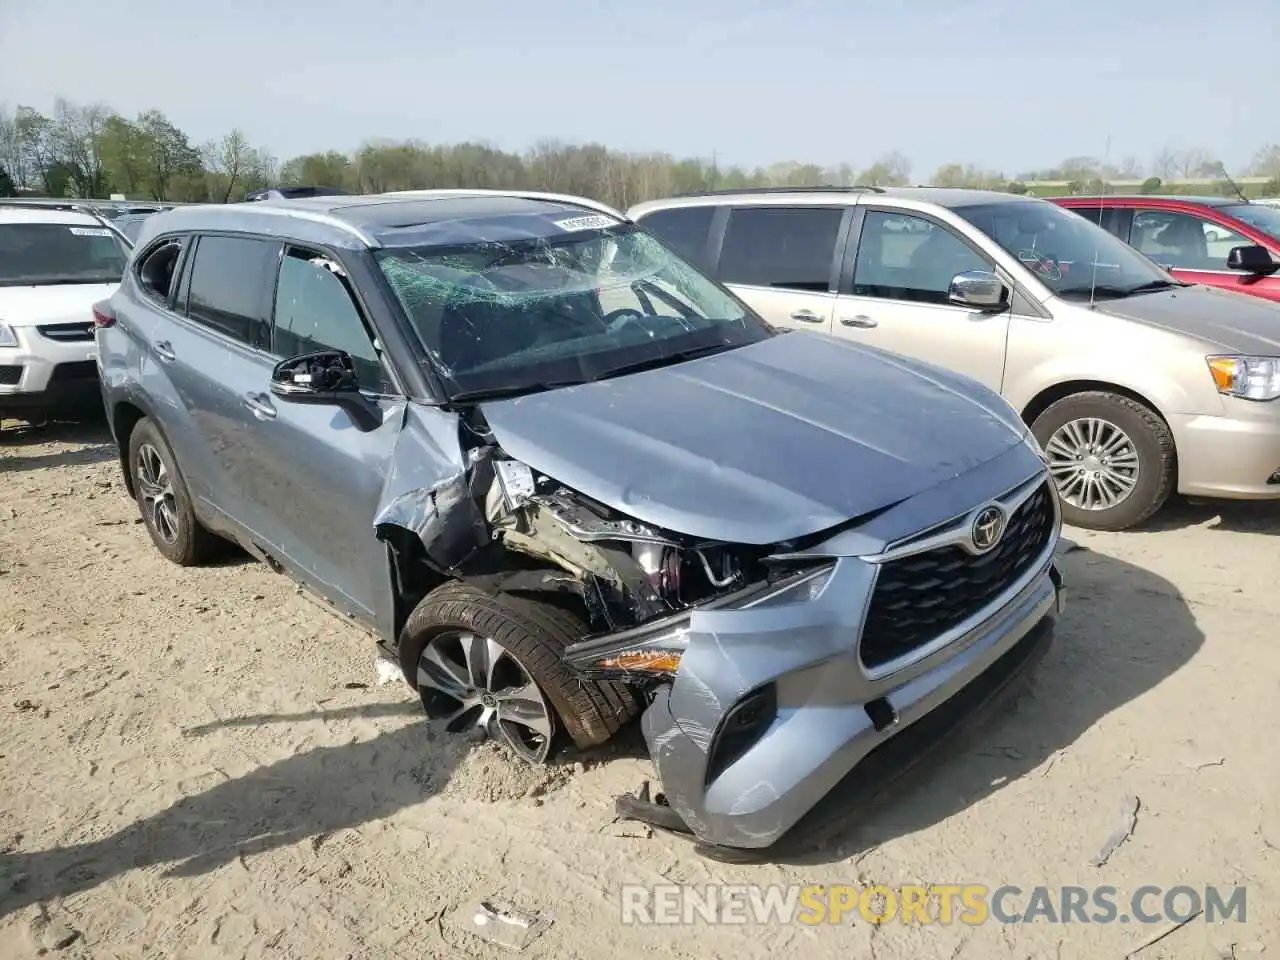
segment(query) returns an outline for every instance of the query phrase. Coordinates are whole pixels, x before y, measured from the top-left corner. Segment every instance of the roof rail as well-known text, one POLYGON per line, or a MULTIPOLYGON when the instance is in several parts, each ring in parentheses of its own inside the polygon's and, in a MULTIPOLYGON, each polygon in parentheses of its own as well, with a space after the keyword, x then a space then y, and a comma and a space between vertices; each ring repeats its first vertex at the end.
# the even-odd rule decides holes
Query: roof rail
MULTIPOLYGON (((367 246, 371 248, 378 248, 382 245, 372 236, 350 222, 329 213, 290 205, 285 201, 271 198, 246 204, 253 213, 287 216, 322 224, 341 230, 356 237, 367 246)), ((233 204, 206 204, 192 205, 233 210, 238 212, 244 208, 245 204, 235 203, 233 204)))
POLYGON ((506 196, 563 203, 601 212, 623 221, 627 219, 625 214, 601 202, 588 198, 573 195, 534 191, 461 188, 459 189, 433 189, 398 191, 390 191, 378 195, 383 196, 408 197, 419 196, 423 197, 468 196, 506 196))
POLYGON ((756 195, 806 193, 884 193, 884 188, 873 186, 849 186, 823 185, 821 186, 775 186, 699 191, 688 192, 674 195, 673 198, 739 195, 756 195))

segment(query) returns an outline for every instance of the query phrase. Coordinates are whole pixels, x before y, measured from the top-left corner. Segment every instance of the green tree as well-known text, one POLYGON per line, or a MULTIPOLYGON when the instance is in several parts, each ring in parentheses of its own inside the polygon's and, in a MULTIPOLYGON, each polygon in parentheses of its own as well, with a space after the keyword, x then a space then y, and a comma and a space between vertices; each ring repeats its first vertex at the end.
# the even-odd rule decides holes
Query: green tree
POLYGON ((1140 190, 1142 194, 1150 195, 1159 193, 1163 186, 1163 180, 1158 176, 1150 176, 1142 184, 1140 190))

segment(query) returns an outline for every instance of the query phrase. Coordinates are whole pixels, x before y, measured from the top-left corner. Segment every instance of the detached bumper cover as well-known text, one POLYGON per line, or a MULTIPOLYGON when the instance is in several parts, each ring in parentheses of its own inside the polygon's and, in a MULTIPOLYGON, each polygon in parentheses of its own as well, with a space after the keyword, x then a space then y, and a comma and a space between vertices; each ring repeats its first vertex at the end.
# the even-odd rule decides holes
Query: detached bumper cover
POLYGON ((1035 660, 1051 640, 1055 618, 1063 603, 1061 579, 1051 557, 1038 563, 993 613, 949 644, 887 676, 871 680, 859 660, 858 641, 862 604, 850 598, 866 598, 874 572, 858 558, 842 558, 820 597, 810 602, 781 607, 711 612, 697 619, 676 681, 660 691, 642 719, 643 732, 671 809, 701 842, 724 847, 759 849, 772 846, 824 800, 837 800, 837 786, 883 765, 877 762, 900 737, 906 756, 895 756, 894 766, 903 767, 947 732, 926 722, 935 711, 948 718, 948 728, 978 707, 1035 660), (752 745, 713 777, 707 776, 714 742, 724 717, 743 696, 772 683, 777 708, 772 722, 752 745))

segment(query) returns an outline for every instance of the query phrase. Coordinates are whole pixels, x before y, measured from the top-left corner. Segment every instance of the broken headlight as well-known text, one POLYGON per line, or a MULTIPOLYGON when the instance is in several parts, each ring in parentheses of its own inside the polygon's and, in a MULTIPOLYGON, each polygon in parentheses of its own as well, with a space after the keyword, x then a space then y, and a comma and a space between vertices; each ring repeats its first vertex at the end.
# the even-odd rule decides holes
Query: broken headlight
POLYGON ((565 659, 572 666, 586 674, 623 677, 629 679, 640 677, 669 678, 675 676, 688 643, 687 635, 688 619, 684 617, 677 622, 667 620, 582 643, 566 653, 565 659))
POLYGON ((792 573, 781 579, 768 591, 741 604, 740 609, 768 608, 815 601, 821 596, 835 569, 835 563, 831 562, 815 568, 811 567, 792 573))

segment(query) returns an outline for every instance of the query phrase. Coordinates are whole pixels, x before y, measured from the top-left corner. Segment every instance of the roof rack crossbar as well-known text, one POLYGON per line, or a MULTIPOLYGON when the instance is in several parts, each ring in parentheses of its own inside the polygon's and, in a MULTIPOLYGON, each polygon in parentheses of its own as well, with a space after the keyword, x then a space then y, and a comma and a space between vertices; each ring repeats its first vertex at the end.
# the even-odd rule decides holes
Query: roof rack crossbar
POLYGON ((885 189, 875 186, 852 186, 822 185, 820 186, 774 186, 698 191, 676 194, 673 198, 719 196, 736 195, 752 195, 820 193, 884 193, 885 189))

